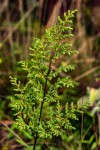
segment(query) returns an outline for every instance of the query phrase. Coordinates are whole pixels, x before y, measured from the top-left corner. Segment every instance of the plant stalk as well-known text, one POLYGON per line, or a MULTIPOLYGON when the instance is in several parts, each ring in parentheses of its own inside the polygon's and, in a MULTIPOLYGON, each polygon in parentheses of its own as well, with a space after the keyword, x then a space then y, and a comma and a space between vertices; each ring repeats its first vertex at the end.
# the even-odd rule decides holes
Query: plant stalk
MULTIPOLYGON (((48 79, 47 78, 50 72, 51 68, 51 61, 53 57, 53 54, 50 60, 49 68, 46 76, 46 79, 44 87, 43 101, 41 103, 40 113, 39 117, 38 126, 39 127, 41 119, 42 112, 43 108, 44 100, 46 94, 47 84, 48 79)), ((33 150, 37 149, 36 148, 36 145, 38 137, 38 133, 36 133, 36 135, 34 139, 34 143, 33 150)))
POLYGON ((98 119, 98 149, 100 150, 100 115, 99 111, 97 115, 98 119))

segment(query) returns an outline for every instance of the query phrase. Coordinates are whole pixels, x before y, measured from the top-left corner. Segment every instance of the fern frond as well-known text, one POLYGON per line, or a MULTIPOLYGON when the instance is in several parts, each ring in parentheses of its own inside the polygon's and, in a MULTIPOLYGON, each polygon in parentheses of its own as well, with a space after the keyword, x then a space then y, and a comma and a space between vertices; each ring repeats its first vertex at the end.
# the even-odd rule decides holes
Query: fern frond
POLYGON ((76 50, 72 50, 72 46, 71 44, 67 42, 69 38, 73 38, 74 37, 72 33, 70 32, 73 30, 72 23, 73 23, 72 18, 74 17, 76 10, 74 11, 68 11, 68 15, 64 14, 64 18, 62 20, 59 16, 58 19, 58 24, 55 24, 53 27, 46 30, 43 38, 41 39, 35 38, 31 47, 30 48, 31 52, 30 57, 30 62, 22 61, 20 62, 22 69, 26 71, 27 83, 23 85, 22 84, 22 83, 15 78, 10 77, 11 82, 14 86, 15 96, 11 101, 11 106, 13 110, 15 110, 16 119, 16 123, 20 131, 24 130, 28 132, 34 137, 34 148, 38 138, 52 138, 53 136, 57 136, 61 135, 61 131, 63 127, 67 129, 74 129, 74 128, 71 123, 71 120, 77 120, 77 118, 75 114, 75 109, 73 103, 72 103, 70 107, 67 103, 66 106, 62 106, 60 102, 61 102, 61 98, 58 91, 62 88, 64 87, 68 88, 70 87, 74 87, 73 81, 69 76, 63 77, 62 78, 58 75, 63 72, 65 72, 65 73, 69 71, 74 70, 74 66, 73 65, 69 65, 62 63, 59 66, 54 72, 52 69, 52 64, 55 64, 56 60, 60 58, 62 56, 69 55, 67 56, 77 53, 77 51, 76 50), (55 80, 52 84, 52 79, 56 79, 55 80))

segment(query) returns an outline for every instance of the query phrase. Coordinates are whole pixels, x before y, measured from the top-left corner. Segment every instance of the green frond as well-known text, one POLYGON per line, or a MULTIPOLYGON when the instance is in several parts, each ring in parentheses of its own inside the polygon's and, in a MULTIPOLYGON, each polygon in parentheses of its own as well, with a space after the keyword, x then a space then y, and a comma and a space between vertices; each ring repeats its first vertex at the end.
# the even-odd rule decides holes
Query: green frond
POLYGON ((66 72, 74 70, 74 66, 72 65, 66 65, 68 64, 62 62, 59 66, 55 71, 52 69, 52 65, 55 65, 56 60, 63 56, 68 55, 66 56, 72 55, 77 53, 77 51, 76 50, 72 50, 72 44, 68 43, 69 38, 73 38, 74 36, 71 32, 73 29, 72 23, 73 23, 72 19, 75 15, 76 10, 74 11, 68 11, 68 14, 64 13, 64 17, 62 20, 59 16, 58 19, 58 24, 55 24, 53 27, 46 30, 43 38, 41 39, 35 38, 31 47, 30 48, 31 53, 30 56, 30 62, 22 61, 20 63, 23 71, 24 69, 27 73, 26 75, 27 79, 27 83, 23 85, 22 84, 22 83, 15 78, 10 77, 11 82, 14 87, 15 95, 16 96, 12 98, 11 103, 11 108, 16 111, 15 112, 16 118, 16 123, 20 131, 24 130, 28 132, 36 138, 38 137, 41 138, 52 138, 53 136, 57 136, 61 135, 61 131, 63 127, 66 129, 74 129, 74 128, 71 123, 71 120, 77 120, 77 118, 75 114, 76 110, 74 107, 73 103, 69 106, 67 103, 65 107, 61 105, 61 100, 58 90, 64 87, 69 88, 69 87, 73 87, 73 81, 70 77, 66 75, 66 77, 60 77, 60 73, 64 72, 65 74, 66 72), (55 79, 54 83, 51 83, 52 79, 55 79))

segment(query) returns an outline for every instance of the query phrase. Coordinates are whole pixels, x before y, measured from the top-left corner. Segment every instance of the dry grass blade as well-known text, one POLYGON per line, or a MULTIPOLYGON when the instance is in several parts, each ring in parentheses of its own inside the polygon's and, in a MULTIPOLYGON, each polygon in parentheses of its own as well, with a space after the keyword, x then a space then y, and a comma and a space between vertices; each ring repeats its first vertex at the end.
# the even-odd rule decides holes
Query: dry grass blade
POLYGON ((22 145, 28 147, 28 145, 17 135, 19 134, 17 134, 12 130, 7 126, 9 125, 7 125, 2 121, 0 121, 1 124, 6 127, 8 131, 9 131, 18 139, 24 144, 22 145))
POLYGON ((0 6, 0 16, 7 7, 8 5, 8 0, 4 0, 2 6, 1 8, 0 6))
POLYGON ((80 75, 73 79, 76 81, 78 81, 92 73, 98 70, 99 68, 100 70, 100 65, 99 65, 95 67, 90 69, 90 70, 87 71, 80 75))
POLYGON ((60 14, 60 9, 62 5, 62 1, 60 0, 58 0, 58 1, 55 6, 54 5, 53 11, 48 22, 47 23, 46 28, 52 27, 57 20, 58 18, 59 12, 60 14))
POLYGON ((38 6, 38 3, 37 3, 32 6, 31 7, 25 14, 21 19, 12 30, 6 37, 3 42, 2 45, 2 46, 8 41, 11 36, 12 36, 13 32, 15 32, 23 21, 28 17, 35 8, 36 7, 38 6))

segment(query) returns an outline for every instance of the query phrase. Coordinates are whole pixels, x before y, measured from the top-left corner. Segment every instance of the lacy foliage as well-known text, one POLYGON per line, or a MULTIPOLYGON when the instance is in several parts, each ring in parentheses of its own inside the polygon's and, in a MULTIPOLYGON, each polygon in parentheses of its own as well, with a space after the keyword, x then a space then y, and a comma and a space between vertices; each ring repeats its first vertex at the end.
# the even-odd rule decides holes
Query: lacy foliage
POLYGON ((15 115, 17 116, 16 123, 17 124, 19 129, 21 130, 25 130, 26 131, 35 137, 38 135, 38 137, 43 138, 52 138, 52 136, 56 136, 61 135, 61 128, 70 129, 74 129, 74 127, 72 126, 70 121, 74 119, 77 120, 77 118, 75 114, 75 109, 73 103, 69 106, 67 102, 66 101, 66 106, 62 106, 60 96, 58 90, 62 88, 63 87, 73 87, 73 82, 69 76, 64 77, 64 78, 59 76, 60 72, 65 72, 65 73, 74 69, 74 66, 61 63, 61 64, 55 71, 52 69, 52 65, 54 65, 57 59, 64 55, 69 55, 69 56, 74 54, 78 52, 77 51, 71 49, 72 45, 66 41, 74 36, 71 32, 73 29, 71 24, 73 23, 72 18, 74 15, 76 11, 68 11, 68 15, 64 14, 64 16, 63 21, 59 16, 58 19, 58 23, 53 26, 53 27, 46 30, 45 33, 44 37, 41 39, 35 38, 33 42, 31 49, 30 47, 31 52, 30 57, 30 63, 23 61, 20 62, 22 69, 26 71, 27 73, 27 83, 23 86, 19 80, 18 82, 16 78, 14 78, 10 77, 11 81, 11 82, 14 86, 14 89, 16 93, 14 98, 12 98, 11 102, 11 106, 13 110, 15 110, 16 114, 15 115), (55 82, 53 83, 50 81, 55 78, 55 82))

